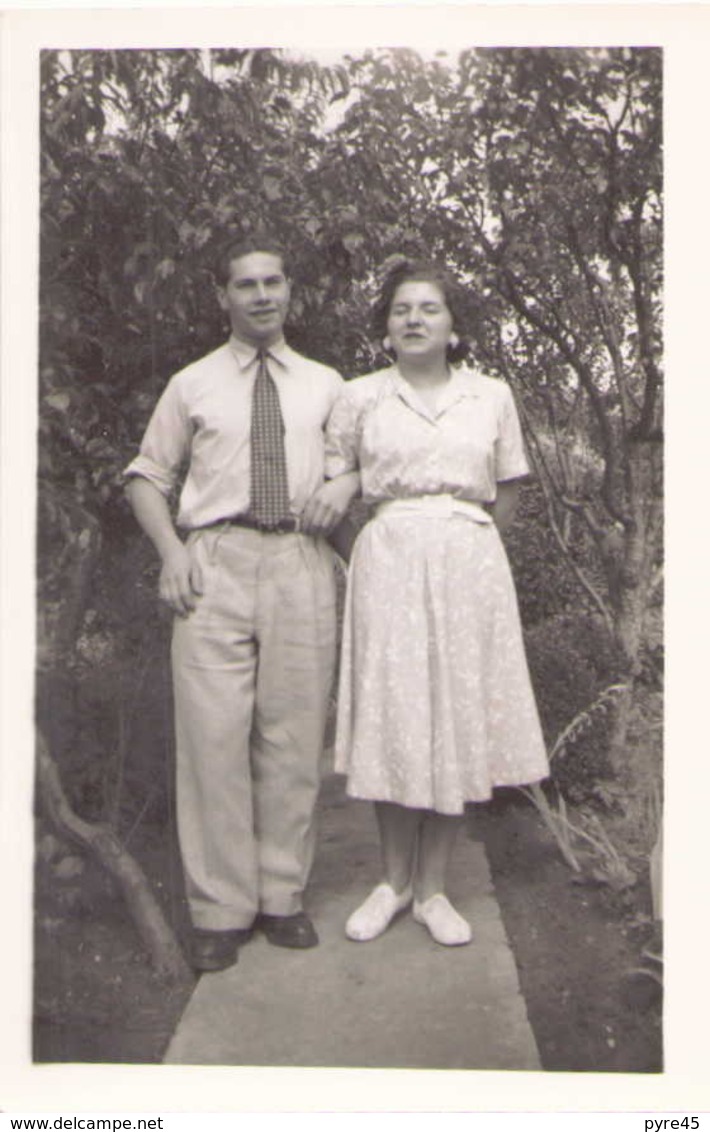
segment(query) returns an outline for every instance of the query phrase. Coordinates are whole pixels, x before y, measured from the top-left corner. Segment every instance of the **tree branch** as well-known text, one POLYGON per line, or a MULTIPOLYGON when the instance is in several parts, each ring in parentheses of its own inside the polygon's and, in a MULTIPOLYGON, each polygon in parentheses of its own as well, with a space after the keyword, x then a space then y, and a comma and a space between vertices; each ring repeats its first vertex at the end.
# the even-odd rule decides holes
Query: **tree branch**
POLYGON ((567 564, 580 584, 600 613, 611 638, 614 639, 614 625, 612 613, 600 594, 575 560, 566 542, 559 525, 554 510, 552 493, 550 489, 548 479, 543 474, 538 480, 544 497, 550 528, 567 564))
POLYGON ((628 425, 629 413, 628 394, 623 376, 624 368, 618 341, 600 282, 583 253, 575 225, 570 221, 567 226, 569 244, 579 271, 584 281, 612 366, 619 395, 621 412, 625 432, 628 425))
POLYGON ((632 520, 617 506, 613 484, 617 468, 616 444, 602 399, 595 386, 593 376, 589 368, 567 342, 563 333, 538 316, 522 295, 519 282, 510 268, 498 265, 505 283, 500 292, 529 323, 554 342, 564 359, 576 373, 589 398, 600 432, 601 443, 604 456, 604 472, 601 495, 610 516, 625 526, 632 520))
MULTIPOLYGON (((554 508, 552 494, 549 485, 554 481, 535 431, 532 427, 526 410, 520 399, 516 397, 516 403, 528 440, 536 452, 536 463, 546 473, 538 478, 542 490, 551 530, 567 564, 580 584, 600 613, 612 639, 614 634, 613 619, 611 612, 601 596, 574 559, 560 528, 554 508)), ((501 353, 502 367, 505 373, 508 368, 501 353)), ((564 497, 559 496, 561 503, 565 504, 564 497)))
POLYGON ((653 438, 658 429, 657 406, 662 381, 653 346, 652 319, 649 313, 649 302, 643 275, 643 251, 641 231, 643 209, 645 202, 645 195, 636 204, 634 211, 634 225, 633 252, 628 256, 625 264, 631 281, 633 298, 639 335, 639 357, 641 366, 646 376, 643 402, 640 419, 634 434, 640 438, 653 438))
POLYGON ((144 873, 136 861, 125 849, 109 825, 89 823, 80 818, 70 806, 63 789, 58 769, 51 756, 44 736, 37 730, 37 757, 38 785, 41 799, 53 823, 59 831, 92 853, 107 870, 120 887, 140 936, 159 975, 173 981, 190 979, 190 972, 174 934, 152 893, 144 873))

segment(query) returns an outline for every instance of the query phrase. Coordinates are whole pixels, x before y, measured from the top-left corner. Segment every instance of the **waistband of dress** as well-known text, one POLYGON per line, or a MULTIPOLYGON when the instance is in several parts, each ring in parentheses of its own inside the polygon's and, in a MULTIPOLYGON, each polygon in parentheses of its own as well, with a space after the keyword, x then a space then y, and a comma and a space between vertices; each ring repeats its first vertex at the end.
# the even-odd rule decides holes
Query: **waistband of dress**
POLYGON ((481 504, 458 498, 450 494, 442 493, 409 497, 382 501, 377 504, 375 509, 377 515, 399 515, 403 516, 416 514, 444 518, 460 515, 480 524, 491 524, 493 520, 490 514, 481 504))

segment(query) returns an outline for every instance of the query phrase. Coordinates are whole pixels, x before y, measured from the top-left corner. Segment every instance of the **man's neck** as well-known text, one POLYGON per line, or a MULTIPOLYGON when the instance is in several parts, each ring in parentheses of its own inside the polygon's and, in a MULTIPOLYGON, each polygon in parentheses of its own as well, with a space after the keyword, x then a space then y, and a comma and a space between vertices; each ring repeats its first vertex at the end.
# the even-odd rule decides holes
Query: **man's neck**
POLYGON ((261 350, 266 351, 280 346, 285 344, 285 339, 282 333, 277 336, 260 339, 247 339, 232 332, 231 337, 237 346, 245 351, 257 352, 261 350))

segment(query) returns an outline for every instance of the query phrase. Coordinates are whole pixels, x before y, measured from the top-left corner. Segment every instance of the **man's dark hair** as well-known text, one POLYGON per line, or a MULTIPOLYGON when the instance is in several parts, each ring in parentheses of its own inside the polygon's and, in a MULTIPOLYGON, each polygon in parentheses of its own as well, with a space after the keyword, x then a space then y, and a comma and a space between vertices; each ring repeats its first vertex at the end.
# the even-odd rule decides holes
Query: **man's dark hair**
POLYGON ((281 260, 285 275, 289 277, 289 266, 287 253, 281 242, 269 234, 257 234, 233 237, 220 247, 215 256, 213 270, 214 276, 218 286, 222 287, 228 283, 231 263, 235 260, 254 253, 264 253, 278 256, 281 260))
POLYGON ((372 308, 372 328, 380 342, 387 336, 387 323, 395 294, 400 285, 406 282, 431 282, 439 288, 452 318, 453 329, 459 338, 459 344, 447 347, 447 361, 456 362, 463 360, 469 352, 469 343, 465 336, 464 328, 466 309, 463 288, 456 278, 445 268, 436 263, 424 260, 412 260, 399 256, 387 271, 381 284, 380 292, 372 308))

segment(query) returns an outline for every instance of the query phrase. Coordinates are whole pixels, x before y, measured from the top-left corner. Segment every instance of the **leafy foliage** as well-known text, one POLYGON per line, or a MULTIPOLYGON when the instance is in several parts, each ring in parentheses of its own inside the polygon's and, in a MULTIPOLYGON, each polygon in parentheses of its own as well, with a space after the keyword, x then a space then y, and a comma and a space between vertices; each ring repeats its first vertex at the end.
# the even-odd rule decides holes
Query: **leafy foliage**
MULTIPOLYGON (((607 687, 617 681, 623 665, 598 618, 591 615, 558 614, 539 623, 526 633, 526 646, 534 688, 548 750, 552 750, 560 735, 564 733, 572 720, 585 713, 607 687)), ((607 777, 611 770, 609 762, 610 716, 607 712, 590 715, 587 726, 574 732, 565 747, 565 757, 554 760, 552 771, 560 785, 576 794, 578 798, 588 797, 600 779, 607 777)))
MULTIPOLYGON (((511 382, 539 479, 525 497, 523 521, 510 541, 526 624, 540 625, 583 602, 605 627, 625 674, 639 675, 645 620, 661 565, 660 376, 661 204, 661 58, 657 49, 523 49, 464 50, 455 61, 425 60, 410 50, 369 50, 330 69, 276 50, 46 51, 42 58, 40 417, 40 600, 46 609, 70 596, 75 608, 86 604, 88 577, 76 576, 86 532, 101 532, 105 551, 91 550, 95 561, 129 553, 133 531, 127 520, 120 478, 168 375, 221 342, 226 329, 215 299, 211 262, 227 231, 243 235, 267 228, 288 247, 295 284, 289 338, 299 348, 350 375, 370 369, 382 358, 368 331, 370 302, 379 267, 391 253, 433 255, 449 263, 469 284, 469 318, 477 362, 511 382)), ((596 674, 581 677, 588 699, 564 692, 570 674, 543 661, 540 694, 565 703, 566 718, 594 698, 596 674)))
POLYGON ((559 615, 576 613, 585 600, 585 594, 566 558, 559 550, 548 524, 544 495, 538 483, 532 481, 525 484, 520 494, 520 503, 516 522, 506 535, 505 542, 515 581, 521 618, 524 628, 531 628, 559 615))

